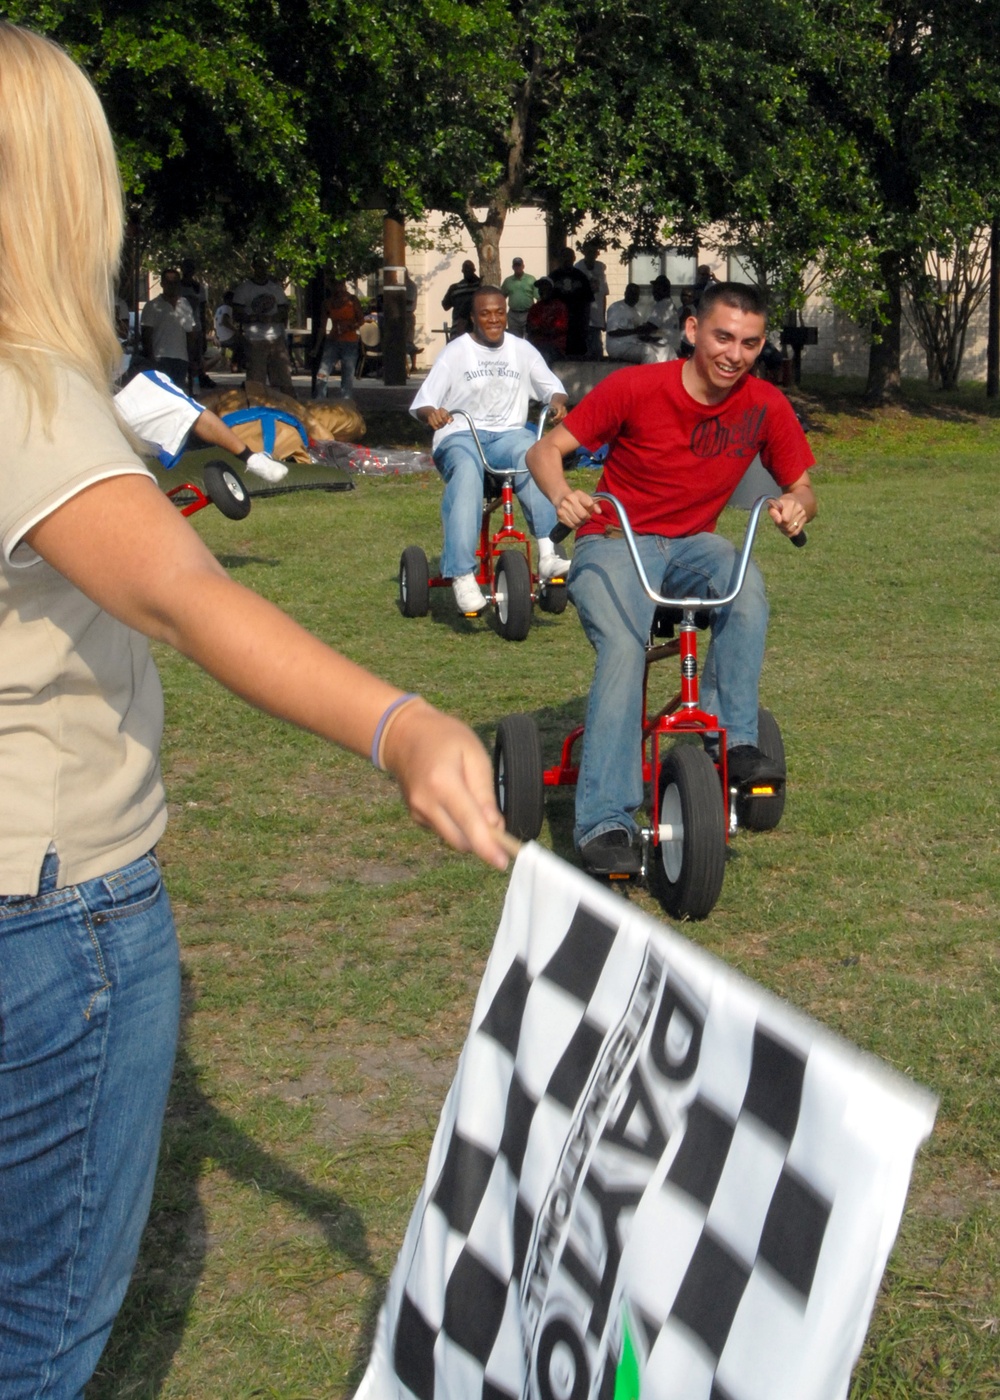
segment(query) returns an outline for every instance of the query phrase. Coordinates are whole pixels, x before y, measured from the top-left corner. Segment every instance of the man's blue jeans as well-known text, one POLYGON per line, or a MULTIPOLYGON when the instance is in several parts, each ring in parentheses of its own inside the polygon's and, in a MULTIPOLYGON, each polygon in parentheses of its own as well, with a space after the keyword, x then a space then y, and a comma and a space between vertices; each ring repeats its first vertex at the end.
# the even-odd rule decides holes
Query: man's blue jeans
POLYGON ((0 897, 0 1395, 9 1400, 78 1400, 96 1365, 128 1285, 151 1200, 162 1123, 177 1042, 180 990, 178 949, 170 908, 155 856, 148 855, 105 876, 74 887, 56 888, 57 859, 47 856, 37 897, 0 897))
MULTIPOLYGON (((645 648, 656 606, 644 592, 623 538, 588 535, 577 541, 568 580, 569 594, 597 656, 587 708, 576 802, 575 840, 578 845, 616 828, 636 834, 634 814, 643 802, 641 755, 642 693, 645 648)), ((712 616, 712 639, 701 670, 700 708, 718 715, 730 747, 757 742, 758 688, 766 637, 768 607, 761 575, 751 562, 741 593, 731 605, 712 616)), ((687 537, 635 536, 651 586, 666 597, 722 597, 729 591, 737 554, 732 545, 719 535, 703 533, 687 537)))
MULTIPOLYGON (((440 573, 445 577, 454 578, 477 570, 476 556, 483 510, 484 469, 470 432, 456 432, 446 437, 434 454, 435 464, 445 483, 441 512, 444 540, 440 573)), ((477 431, 489 466, 500 469, 517 468, 514 489, 535 538, 549 535, 558 522, 554 508, 532 479, 525 464, 526 453, 536 440, 535 430, 525 428, 495 432, 477 431)))

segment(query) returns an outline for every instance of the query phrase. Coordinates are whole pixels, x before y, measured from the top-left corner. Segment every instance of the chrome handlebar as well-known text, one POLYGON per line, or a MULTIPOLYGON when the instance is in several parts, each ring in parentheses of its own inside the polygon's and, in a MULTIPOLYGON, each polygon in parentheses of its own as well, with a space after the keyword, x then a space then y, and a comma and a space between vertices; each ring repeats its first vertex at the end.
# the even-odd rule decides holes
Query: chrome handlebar
MULTIPOLYGON (((730 592, 723 597, 702 598, 698 597, 670 598, 657 593, 650 584, 641 560, 633 531, 624 508, 614 495, 603 492, 595 492, 592 499, 608 501, 614 507, 637 574, 648 597, 659 606, 690 610, 715 609, 731 603, 742 589, 761 512, 772 501, 776 501, 778 497, 764 496, 757 499, 751 509, 742 547, 737 560, 735 582, 730 592)), ((804 533, 791 537, 792 543, 805 544, 804 533)))
MULTIPOLYGON (((476 427, 470 414, 462 409, 449 410, 452 418, 464 418, 468 426, 485 469, 491 472, 494 476, 501 477, 508 475, 514 475, 518 468, 499 468, 491 467, 488 463, 476 427)), ((536 434, 536 441, 542 438, 549 410, 547 405, 542 408, 539 416, 536 434)))

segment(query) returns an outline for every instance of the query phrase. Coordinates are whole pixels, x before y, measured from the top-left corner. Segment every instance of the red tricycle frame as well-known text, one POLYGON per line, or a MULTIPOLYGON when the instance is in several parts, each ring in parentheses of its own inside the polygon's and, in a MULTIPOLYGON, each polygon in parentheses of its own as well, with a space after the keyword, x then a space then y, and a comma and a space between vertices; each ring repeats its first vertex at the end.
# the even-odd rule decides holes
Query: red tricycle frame
MULTIPOLYGON (((597 492, 594 497, 613 505, 643 589, 658 608, 645 656, 641 733, 643 782, 650 785, 653 819, 640 832, 643 849, 642 872, 669 913, 679 918, 704 918, 721 893, 728 840, 740 826, 763 831, 777 826, 784 809, 785 780, 730 785, 726 748, 726 732, 715 715, 700 707, 696 633, 707 624, 706 612, 729 605, 742 589, 761 512, 773 497, 760 497, 752 507, 729 593, 719 598, 668 598, 656 592, 648 581, 625 510, 612 494, 597 492), (655 661, 680 656, 680 688, 654 715, 648 712, 649 671, 655 661), (664 738, 690 735, 708 743, 676 745, 663 753, 664 738)), ((543 770, 537 725, 531 715, 514 715, 500 723, 494 751, 494 772, 498 800, 512 834, 526 840, 539 835, 544 814, 544 788, 575 785, 580 772, 573 753, 585 729, 577 725, 563 741, 559 763, 543 770)), ((779 728, 769 711, 760 709, 758 746, 783 771, 784 751, 779 728)), ((792 543, 805 544, 802 533, 792 543)))
MULTIPOLYGON (((477 552, 476 583, 487 592, 496 612, 499 632, 508 640, 523 641, 530 629, 533 605, 536 601, 543 610, 554 614, 563 613, 568 602, 564 577, 542 580, 534 573, 531 538, 514 524, 514 468, 502 469, 490 467, 470 414, 456 409, 451 416, 465 418, 484 468, 484 488, 488 490, 491 479, 500 480, 500 494, 485 496, 477 552), (503 512, 500 527, 491 533, 491 519, 498 508, 503 512)), ((410 617, 425 616, 429 610, 429 589, 450 586, 454 579, 445 575, 430 576, 426 553, 418 546, 409 546, 401 554, 399 573, 399 599, 402 613, 410 617)), ((548 410, 542 409, 537 428, 537 437, 541 439, 548 410)))

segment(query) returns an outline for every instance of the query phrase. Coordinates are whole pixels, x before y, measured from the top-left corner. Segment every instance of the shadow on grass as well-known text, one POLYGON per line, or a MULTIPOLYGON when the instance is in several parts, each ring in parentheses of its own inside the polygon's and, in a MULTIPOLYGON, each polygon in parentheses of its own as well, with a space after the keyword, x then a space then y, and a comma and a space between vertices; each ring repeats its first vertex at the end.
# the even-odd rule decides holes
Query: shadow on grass
POLYGON ((796 408, 804 411, 809 420, 809 431, 821 434, 833 431, 820 421, 813 421, 813 414, 838 414, 870 422, 889 417, 909 417, 942 422, 963 423, 978 417, 1000 418, 1000 399, 987 398, 984 386, 970 383, 954 390, 936 389, 916 381, 904 380, 898 401, 882 406, 873 406, 865 401, 864 380, 817 375, 804 377, 801 385, 791 389, 789 396, 796 408))
MULTIPOLYGON (((458 612, 450 583, 429 587, 427 616, 434 626, 445 627, 457 634, 468 635, 490 631, 501 637, 499 618, 495 607, 491 603, 477 616, 469 617, 458 612)), ((531 630, 544 629, 561 624, 560 615, 549 613, 536 604, 532 608, 531 630)), ((435 577, 439 566, 435 560, 430 577, 435 577)), ((398 575, 393 575, 386 583, 398 584, 398 575)), ((409 619, 414 625, 421 626, 422 618, 409 619)), ((397 597, 396 608, 402 615, 402 603, 397 597)))
POLYGON ((285 560, 252 555, 234 554, 222 554, 216 553, 215 557, 220 564, 228 570, 234 570, 251 565, 275 568, 282 566, 285 560))
MULTIPOLYGON (((185 1331, 211 1243, 198 1183, 205 1173, 223 1171, 234 1181, 279 1198, 321 1230, 328 1248, 371 1282, 348 1379, 352 1389, 360 1382, 367 1363, 388 1279, 372 1261, 363 1214, 335 1192, 320 1189, 263 1148, 218 1109, 201 1088, 198 1068, 185 1050, 183 1027, 164 1129, 153 1202, 132 1281, 98 1369, 86 1392, 86 1400, 125 1400, 125 1396, 151 1400, 160 1394, 185 1331)), ((191 1008, 189 991, 185 985, 185 1021, 191 1008)))

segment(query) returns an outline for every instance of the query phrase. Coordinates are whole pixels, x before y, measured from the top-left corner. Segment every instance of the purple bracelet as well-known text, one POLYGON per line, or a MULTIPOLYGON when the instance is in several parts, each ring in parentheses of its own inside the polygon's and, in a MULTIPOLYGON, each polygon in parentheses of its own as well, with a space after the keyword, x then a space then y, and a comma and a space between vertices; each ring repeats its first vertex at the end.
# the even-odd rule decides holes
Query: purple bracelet
POLYGON ((418 693, 406 693, 395 700, 386 708, 378 722, 373 738, 371 750, 371 759, 373 766, 384 772, 383 766, 379 760, 379 751, 382 738, 389 719, 398 708, 412 700, 419 698, 418 693))

